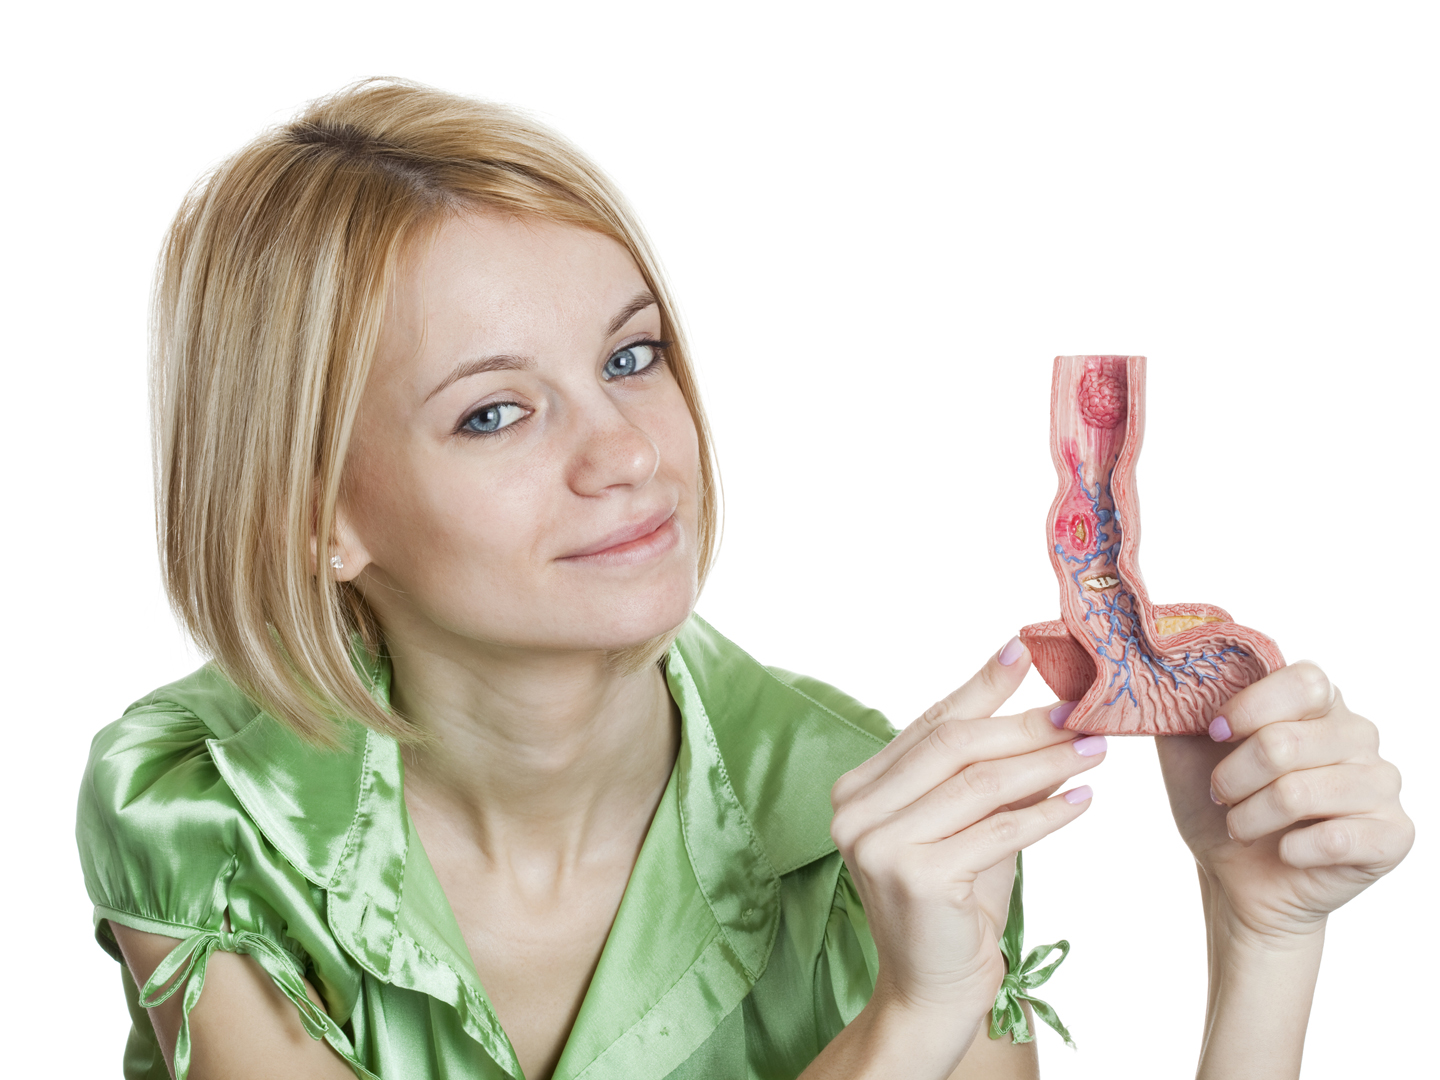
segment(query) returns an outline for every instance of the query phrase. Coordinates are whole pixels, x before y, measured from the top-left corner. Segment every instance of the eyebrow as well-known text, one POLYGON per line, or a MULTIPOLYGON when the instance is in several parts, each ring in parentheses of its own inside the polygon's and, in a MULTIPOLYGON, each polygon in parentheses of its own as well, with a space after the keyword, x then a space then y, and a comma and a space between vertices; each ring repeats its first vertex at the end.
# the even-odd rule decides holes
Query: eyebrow
MULTIPOLYGON (((456 382, 475 375, 504 370, 530 370, 534 363, 529 358, 506 354, 498 354, 460 363, 426 396, 426 402, 456 382)), ((612 337, 632 318, 641 311, 657 304, 656 298, 647 291, 638 294, 617 313, 607 326, 605 337, 612 337)))
POLYGON ((641 311, 658 303, 656 299, 650 292, 646 291, 638 294, 612 319, 606 330, 606 337, 613 336, 632 318, 641 311))
POLYGON ((529 358, 502 354, 459 363, 425 398, 427 402, 457 381, 476 375, 501 370, 527 370, 534 366, 529 358))

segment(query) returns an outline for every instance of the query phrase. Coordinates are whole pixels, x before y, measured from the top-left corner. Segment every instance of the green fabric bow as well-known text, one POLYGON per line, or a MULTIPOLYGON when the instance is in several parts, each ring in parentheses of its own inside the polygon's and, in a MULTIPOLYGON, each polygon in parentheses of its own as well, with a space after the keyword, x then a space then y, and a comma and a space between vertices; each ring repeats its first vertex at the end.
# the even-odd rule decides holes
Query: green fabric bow
POLYGON ((330 1016, 310 999, 306 992, 299 963, 293 955, 269 938, 252 932, 202 931, 185 939, 166 956, 140 991, 139 1004, 148 1009, 163 1003, 183 986, 182 1021, 175 1048, 174 1073, 177 1080, 183 1080, 188 1074, 191 1055, 189 1017, 202 992, 209 957, 216 951, 249 954, 268 973, 277 986, 297 1007, 302 1024, 313 1039, 327 1041, 347 1062, 360 1078, 376 1079, 358 1063, 348 1039, 330 1016))
POLYGON ((1007 971, 992 1008, 990 1038, 997 1039, 1008 1033, 1016 1045, 1034 1040, 1020 1002, 1028 1001, 1039 1018, 1054 1029, 1073 1050, 1076 1044, 1050 1004, 1032 996, 1030 992, 1047 981, 1067 955, 1070 947, 1067 940, 1036 947, 1022 960, 1024 922, 1022 892, 1023 881, 1022 854, 1017 852, 1015 877, 1010 899, 1007 923, 998 945, 1007 962, 1007 971), (1046 964, 1047 959, 1056 950, 1060 956, 1046 964))

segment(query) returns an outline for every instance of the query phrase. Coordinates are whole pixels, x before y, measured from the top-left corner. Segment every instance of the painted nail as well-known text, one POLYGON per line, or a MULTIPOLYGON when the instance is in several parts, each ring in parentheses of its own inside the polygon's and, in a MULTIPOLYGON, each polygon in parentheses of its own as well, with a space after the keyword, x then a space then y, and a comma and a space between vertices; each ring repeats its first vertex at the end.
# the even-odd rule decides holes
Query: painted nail
POLYGON ((1217 715, 1211 722, 1208 729, 1209 736, 1216 742, 1226 742, 1233 736, 1230 726, 1225 716, 1217 715))
POLYGON ((1075 751, 1082 756, 1093 756, 1105 752, 1107 747, 1106 737, 1102 735, 1092 735, 1075 741, 1072 745, 1075 751))
POLYGON ((1015 636, 1007 643, 998 654, 998 661, 1003 666, 1010 666, 1023 654, 1024 646, 1019 637, 1015 636))
POLYGON ((1052 724, 1057 728, 1063 728, 1066 721, 1075 708, 1078 702, 1073 701, 1066 702, 1052 709, 1049 713, 1049 718, 1052 724))
POLYGON ((1090 800, 1094 794, 1090 786, 1081 786, 1064 793, 1062 797, 1068 803, 1073 805, 1090 800))
POLYGON ((1223 801, 1219 798, 1212 785, 1209 792, 1212 802, 1218 805, 1225 805, 1223 801))

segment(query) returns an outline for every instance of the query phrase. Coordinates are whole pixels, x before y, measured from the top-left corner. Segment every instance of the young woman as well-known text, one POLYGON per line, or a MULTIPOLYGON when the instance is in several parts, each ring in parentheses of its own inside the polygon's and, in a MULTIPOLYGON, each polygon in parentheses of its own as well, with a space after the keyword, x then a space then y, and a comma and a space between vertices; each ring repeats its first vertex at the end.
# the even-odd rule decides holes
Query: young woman
MULTIPOLYGON (((1061 729, 1067 705, 996 718, 1030 664, 1018 639, 904 732, 827 685, 761 666, 691 613, 716 544, 716 473, 684 341, 655 261, 622 198, 574 148, 511 112, 408 85, 377 81, 340 93, 251 144, 202 183, 180 212, 161 258, 153 377, 161 548, 171 599, 214 663, 140 701, 97 737, 81 794, 78 837, 100 943, 121 960, 134 1026, 124 1065, 132 1077, 887 1077, 1034 1076, 1035 1057, 1002 946, 1018 850, 1083 814, 1090 789, 1066 782, 1103 761, 1105 741, 1061 729)), ((1161 754, 1177 822, 1200 867, 1212 969, 1201 1074, 1228 1077, 1296 1075, 1327 914, 1395 865, 1411 844, 1396 770, 1377 756, 1374 725, 1351 713, 1317 667, 1296 663, 1235 696, 1212 740, 1166 739, 1161 754)))

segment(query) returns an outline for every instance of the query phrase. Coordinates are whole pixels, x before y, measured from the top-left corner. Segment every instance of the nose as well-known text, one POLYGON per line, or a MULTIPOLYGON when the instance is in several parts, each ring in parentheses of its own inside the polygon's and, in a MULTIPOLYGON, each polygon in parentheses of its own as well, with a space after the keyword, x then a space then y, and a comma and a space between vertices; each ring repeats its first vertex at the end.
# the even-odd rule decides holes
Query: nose
POLYGON ((641 488, 655 476, 660 462, 659 449, 654 440, 619 409, 611 405, 587 416, 569 466, 569 486, 578 494, 589 496, 600 495, 613 487, 641 488))

